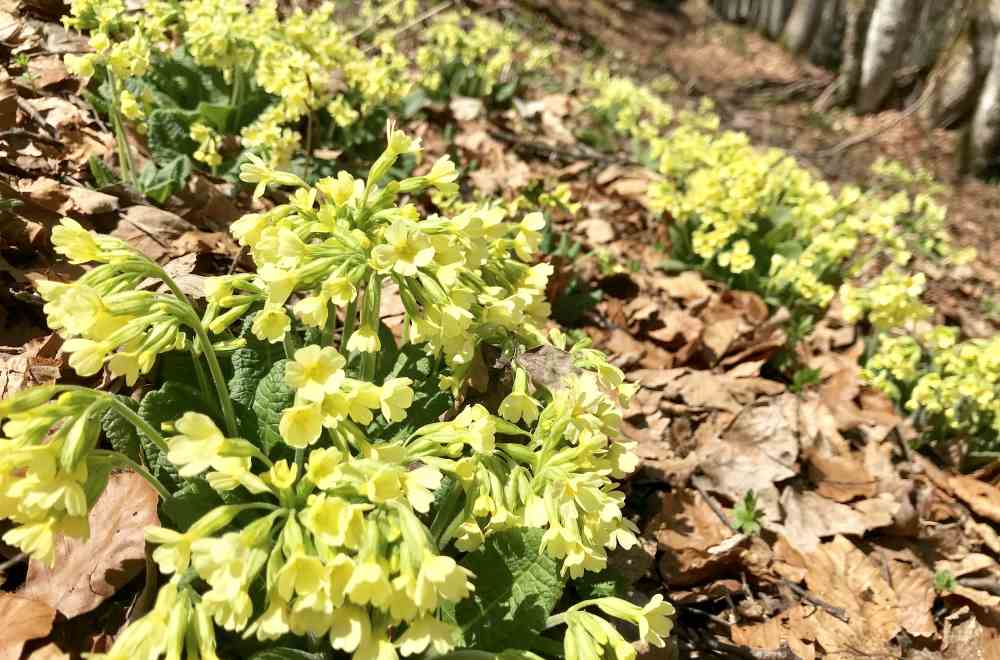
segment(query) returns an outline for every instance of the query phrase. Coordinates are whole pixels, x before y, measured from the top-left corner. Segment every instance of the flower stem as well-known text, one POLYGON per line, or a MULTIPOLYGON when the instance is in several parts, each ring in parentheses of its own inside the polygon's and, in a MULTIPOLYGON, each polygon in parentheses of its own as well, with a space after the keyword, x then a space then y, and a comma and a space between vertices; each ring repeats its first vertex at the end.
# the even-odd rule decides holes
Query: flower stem
POLYGON ((120 101, 120 84, 114 74, 109 71, 109 75, 113 98, 110 104, 112 122, 119 154, 119 163, 122 179, 131 184, 133 188, 138 189, 138 185, 135 176, 134 164, 132 160, 130 148, 128 143, 123 120, 118 105, 120 101))
POLYGON ((214 383, 217 395, 219 399, 228 432, 231 437, 238 436, 238 429, 235 412, 219 361, 209 338, 203 326, 196 319, 193 328, 197 335, 204 355, 208 364, 210 374, 214 383))
POLYGON ((106 450, 93 450, 93 455, 103 458, 114 465, 128 468, 141 476, 155 489, 162 499, 168 499, 171 495, 170 491, 144 467, 126 456, 118 452, 106 450))
POLYGON ((168 453, 169 449, 167 442, 161 434, 129 407, 112 395, 107 395, 112 407, 117 413, 135 426, 144 435, 151 441, 152 441, 161 452, 168 453))
POLYGON ((356 319, 357 309, 356 299, 349 302, 346 308, 344 324, 342 331, 340 351, 346 360, 348 356, 347 345, 354 328, 356 319))

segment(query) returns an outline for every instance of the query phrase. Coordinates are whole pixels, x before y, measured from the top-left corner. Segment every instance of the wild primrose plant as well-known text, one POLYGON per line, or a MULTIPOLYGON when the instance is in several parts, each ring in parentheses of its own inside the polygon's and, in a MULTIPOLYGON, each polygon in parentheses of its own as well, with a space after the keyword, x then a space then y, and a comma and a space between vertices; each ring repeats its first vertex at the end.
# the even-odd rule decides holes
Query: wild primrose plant
MULTIPOLYGON (((813 319, 827 308, 841 285, 864 273, 883 272, 887 280, 911 277, 903 271, 917 254, 955 264, 967 262, 972 255, 953 246, 945 227, 946 211, 930 194, 911 196, 888 185, 878 185, 867 191, 847 185, 837 193, 780 149, 760 150, 741 132, 722 130, 709 102, 702 102, 696 111, 676 112, 658 95, 628 79, 597 71, 583 81, 591 96, 590 104, 599 118, 639 145, 664 179, 650 188, 649 206, 669 217, 674 261, 682 265, 698 267, 733 286, 758 292, 772 305, 789 307, 800 336, 807 332, 813 319)), ((899 164, 876 163, 876 172, 887 184, 916 181, 927 173, 910 173, 901 180, 899 164)), ((898 300, 897 304, 921 304, 913 295, 914 287, 905 288, 909 303, 898 300)), ((844 297, 864 295, 847 285, 844 297)))
POLYGON ((634 391, 601 353, 582 344, 566 348, 562 334, 545 332, 547 265, 529 265, 540 239, 538 214, 515 219, 494 208, 466 209, 451 217, 425 216, 405 196, 455 187, 455 166, 444 156, 428 175, 388 181, 386 174, 400 156, 420 150, 419 142, 390 127, 386 149, 363 180, 344 173, 311 186, 258 160, 241 171, 260 196, 270 185, 295 188, 288 202, 236 222, 232 233, 252 253, 257 272, 209 279, 203 312, 162 269, 117 239, 91 234, 67 218, 52 236, 56 249, 75 264, 96 264, 74 283, 40 282, 50 325, 64 336, 71 366, 83 377, 107 368, 112 377, 147 385, 141 402, 80 386, 52 385, 26 390, 0 403, 4 438, 0 461, 0 512, 15 525, 3 538, 43 562, 53 562, 57 535, 87 537, 87 515, 112 469, 125 466, 144 476, 160 492, 162 525, 145 532, 163 580, 153 609, 120 633, 105 658, 209 658, 243 656, 274 647, 307 649, 359 660, 411 657, 502 658, 632 659, 636 652, 610 618, 637 625, 640 639, 659 647, 670 632, 672 608, 658 595, 644 605, 613 597, 574 599, 567 581, 607 567, 609 550, 636 544, 636 526, 622 514, 624 496, 616 484, 638 461, 619 434, 620 409, 634 391), (395 289, 406 313, 401 347, 380 322, 380 297, 395 289), (530 350, 562 357, 561 379, 539 378, 517 359, 530 350), (493 410, 474 395, 501 370, 491 363, 516 365, 493 410), (102 449, 102 427, 116 450, 102 449))
POLYGON ((94 53, 66 56, 68 70, 94 80, 94 105, 108 110, 116 131, 122 178, 161 203, 181 186, 195 164, 216 174, 236 176, 248 152, 264 158, 270 166, 292 169, 308 178, 325 174, 311 156, 318 147, 347 151, 366 162, 378 155, 381 129, 388 117, 415 112, 428 97, 445 101, 454 93, 508 100, 525 75, 538 70, 550 55, 549 50, 526 44, 523 36, 490 19, 457 12, 434 16, 426 23, 399 24, 415 14, 417 2, 392 2, 380 7, 365 2, 360 13, 340 11, 332 1, 307 9, 281 10, 276 0, 268 0, 248 6, 240 0, 152 0, 135 12, 120 1, 74 0, 64 24, 89 35, 94 53), (155 163, 137 173, 124 129, 129 122, 145 135, 155 163), (401 33, 411 24, 419 25, 409 53, 400 50, 401 33))

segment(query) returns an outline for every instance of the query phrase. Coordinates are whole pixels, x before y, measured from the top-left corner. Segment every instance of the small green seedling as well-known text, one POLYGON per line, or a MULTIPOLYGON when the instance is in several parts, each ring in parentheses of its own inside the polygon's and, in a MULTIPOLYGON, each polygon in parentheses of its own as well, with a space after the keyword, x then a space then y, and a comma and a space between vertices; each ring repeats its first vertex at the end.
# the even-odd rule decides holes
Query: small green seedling
POLYGON ((761 529, 760 519, 763 517, 763 511, 756 506, 758 504, 756 496, 753 490, 748 490, 743 499, 736 506, 733 511, 734 517, 734 525, 739 531, 745 534, 751 535, 759 533, 761 529))

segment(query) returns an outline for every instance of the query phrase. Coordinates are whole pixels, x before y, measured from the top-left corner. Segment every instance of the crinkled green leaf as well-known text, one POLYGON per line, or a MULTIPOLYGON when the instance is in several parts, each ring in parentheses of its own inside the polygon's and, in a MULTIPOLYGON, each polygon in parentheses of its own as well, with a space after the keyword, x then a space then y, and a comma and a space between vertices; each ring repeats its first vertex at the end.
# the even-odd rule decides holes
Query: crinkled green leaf
MULTIPOLYGON (((211 414, 204 398, 198 389, 176 381, 167 381, 157 390, 146 394, 138 408, 138 414, 155 429, 160 431, 164 422, 174 422, 187 412, 191 411, 211 414)), ((153 474, 158 479, 172 492, 178 489, 180 481, 176 469, 150 439, 140 432, 139 437, 146 464, 153 474)))
POLYGON ((222 498, 202 479, 192 479, 184 482, 182 486, 161 503, 161 509, 173 524, 171 528, 184 532, 203 515, 223 503, 222 498))
POLYGON ((400 350, 395 357, 395 361, 386 372, 383 381, 393 378, 408 377, 413 381, 414 401, 408 410, 406 419, 400 422, 389 424, 379 415, 369 428, 369 434, 375 438, 390 439, 402 434, 407 434, 423 425, 434 422, 453 405, 453 397, 449 392, 441 390, 439 383, 439 360, 428 354, 425 346, 409 344, 400 350))
POLYGON ((519 528, 505 531, 489 537, 482 548, 466 557, 461 564, 476 574, 474 594, 456 606, 444 608, 445 618, 459 627, 463 645, 482 650, 500 652, 515 646, 523 646, 526 635, 534 638, 544 629, 546 621, 563 592, 564 582, 560 575, 558 562, 542 552, 540 546, 543 533, 540 529, 519 528))
POLYGON ((607 568, 599 572, 587 572, 572 581, 573 586, 581 600, 596 598, 621 596, 625 589, 625 580, 621 574, 613 569, 607 568))
POLYGON ((293 648, 281 647, 277 647, 258 652, 251 656, 250 660, 324 660, 327 656, 321 653, 313 653, 293 648))
POLYGON ((255 414, 259 431, 259 441, 262 448, 267 452, 274 448, 282 445, 282 441, 279 431, 279 424, 282 412, 294 403, 294 392, 285 382, 285 367, 288 361, 284 359, 275 362, 259 382, 255 391, 252 407, 255 414))
MULTIPOLYGON (((112 408, 105 413, 101 422, 106 437, 115 451, 125 455, 133 461, 141 461, 141 447, 139 434, 133 423, 127 420, 112 408)), ((120 402, 133 410, 137 410, 138 404, 133 400, 127 397, 119 395, 112 395, 120 402)))
POLYGON ((184 110, 169 108, 159 108, 150 113, 147 122, 147 139, 149 147, 156 161, 163 162, 171 161, 180 155, 192 156, 198 146, 190 137, 190 129, 193 119, 193 112, 184 110))
POLYGON ((259 384, 271 369, 273 364, 281 358, 282 352, 279 345, 262 342, 250 334, 246 337, 247 345, 233 352, 231 356, 233 375, 227 384, 236 414, 241 437, 255 443, 259 443, 259 431, 256 413, 253 406, 259 384))

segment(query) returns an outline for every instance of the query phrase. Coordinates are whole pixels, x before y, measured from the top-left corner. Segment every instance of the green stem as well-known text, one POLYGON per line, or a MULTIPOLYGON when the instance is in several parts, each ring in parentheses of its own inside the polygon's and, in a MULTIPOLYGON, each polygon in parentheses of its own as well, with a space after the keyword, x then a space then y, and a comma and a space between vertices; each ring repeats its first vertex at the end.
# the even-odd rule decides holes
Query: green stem
POLYGON ((295 341, 291 334, 290 330, 285 333, 283 340, 283 346, 285 353, 287 359, 291 361, 295 360, 295 355, 297 348, 295 341))
POLYGON ((207 376, 197 353, 193 350, 190 351, 196 375, 202 395, 209 401, 211 398, 211 391, 207 376))
POLYGON ((139 189, 135 177, 135 169, 127 139, 127 135, 124 128, 124 122, 119 109, 120 95, 120 84, 116 77, 109 70, 109 75, 113 98, 110 104, 112 122, 119 154, 120 167, 122 179, 131 184, 133 188, 139 189))
POLYGON ((164 282, 181 304, 185 306, 189 312, 184 322, 195 331, 201 351, 208 364, 210 374, 218 397, 228 434, 232 437, 238 436, 238 427, 236 423, 236 416, 222 370, 216 353, 209 337, 195 309, 190 300, 168 273, 156 263, 151 261, 156 278, 164 282))
POLYGON ((103 458, 114 465, 128 468, 141 476, 155 489, 162 499, 168 499, 171 495, 168 489, 145 468, 123 454, 114 451, 104 450, 95 450, 91 453, 95 456, 103 458))
POLYGON ((349 302, 346 308, 344 324, 342 332, 340 351, 343 356, 347 359, 348 352, 346 347, 350 337, 353 332, 357 313, 357 306, 356 299, 349 302))
POLYGON ((205 329, 195 317, 194 329, 198 337, 204 355, 208 364, 209 369, 220 403, 228 432, 231 437, 238 436, 238 429, 235 412, 219 361, 205 329))
POLYGON ((158 449, 165 454, 169 451, 168 443, 162 435, 130 408, 112 395, 107 395, 111 403, 111 407, 121 416, 131 423, 151 441, 155 444, 158 449))

